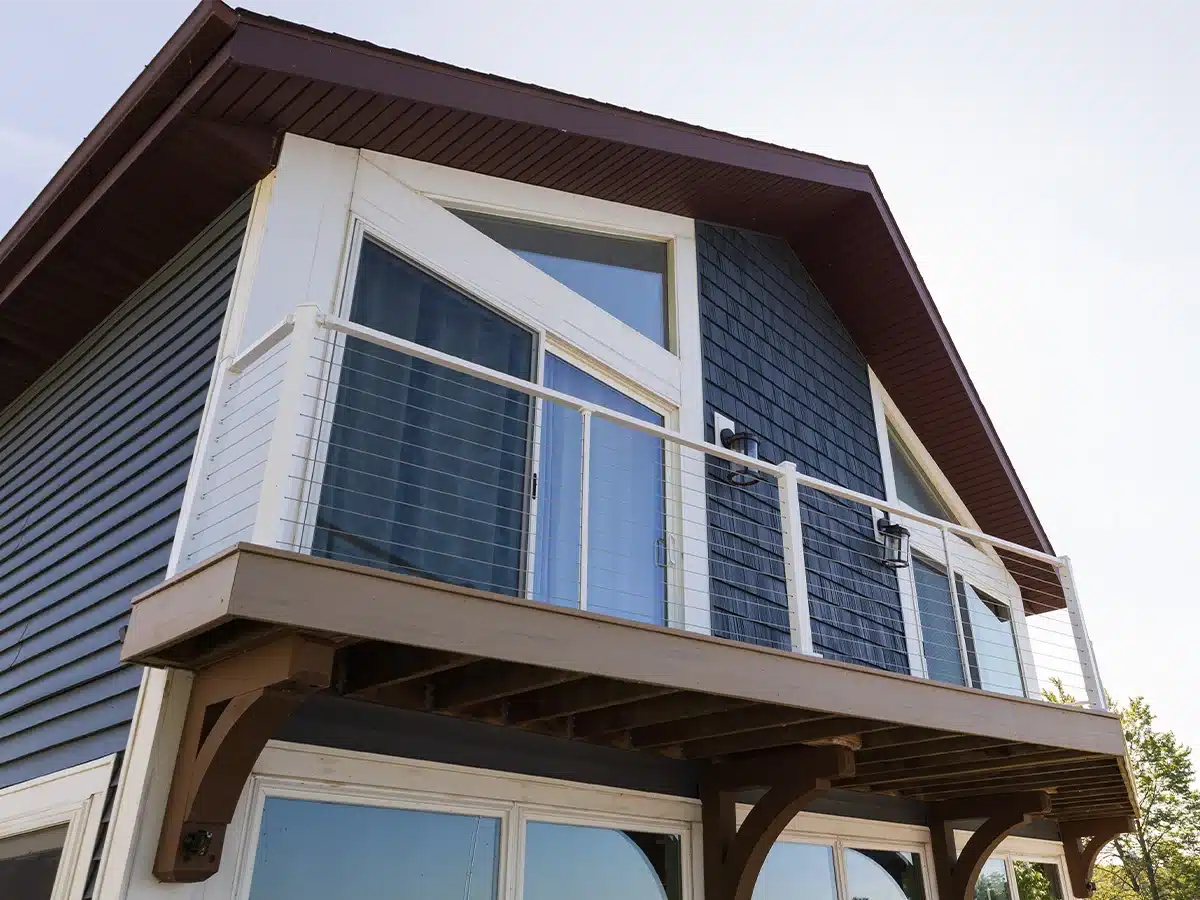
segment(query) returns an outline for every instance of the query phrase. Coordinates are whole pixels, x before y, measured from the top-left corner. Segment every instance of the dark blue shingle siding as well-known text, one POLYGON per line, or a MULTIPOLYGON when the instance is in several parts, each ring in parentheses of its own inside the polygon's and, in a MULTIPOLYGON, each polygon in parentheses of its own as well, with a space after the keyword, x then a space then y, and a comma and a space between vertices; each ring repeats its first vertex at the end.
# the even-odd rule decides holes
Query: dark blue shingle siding
POLYGON ((131 598, 164 578, 249 208, 248 196, 229 210, 73 350, 57 367, 0 414, 0 788, 125 749, 141 669, 119 664, 120 641, 131 598))
MULTIPOLYGON (((867 362, 784 240, 770 236, 697 222, 697 236, 706 428, 712 440, 712 412, 719 411, 759 437, 762 456, 773 461, 793 460, 802 473, 877 497, 885 496, 867 362)), ((814 649, 825 657, 905 672, 908 668, 900 601, 894 574, 882 567, 869 509, 804 488, 800 489, 814 649)), ((742 490, 708 480, 711 589, 714 633, 763 645, 790 648, 777 499, 773 483, 742 490)))

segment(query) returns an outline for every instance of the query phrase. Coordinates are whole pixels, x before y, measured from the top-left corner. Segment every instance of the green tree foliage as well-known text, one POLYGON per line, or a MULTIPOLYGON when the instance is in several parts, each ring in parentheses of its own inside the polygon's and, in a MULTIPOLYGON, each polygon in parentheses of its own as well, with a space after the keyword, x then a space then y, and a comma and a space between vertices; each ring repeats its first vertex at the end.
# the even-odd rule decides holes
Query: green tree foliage
MULTIPOLYGON (((1094 900, 1198 900, 1200 896, 1200 792, 1197 788, 1190 748, 1180 743, 1172 732, 1155 728, 1155 716, 1146 700, 1138 696, 1122 707, 1109 704, 1121 716, 1129 753, 1129 760, 1140 809, 1135 832, 1118 837, 1103 854, 1096 873, 1097 892, 1094 900)), ((1052 689, 1045 692, 1046 700, 1063 703, 1075 702, 1059 681, 1055 680, 1052 689)))
POLYGON ((1051 876, 1044 865, 1017 860, 1014 865, 1019 900, 1064 900, 1057 884, 1051 881, 1051 876))

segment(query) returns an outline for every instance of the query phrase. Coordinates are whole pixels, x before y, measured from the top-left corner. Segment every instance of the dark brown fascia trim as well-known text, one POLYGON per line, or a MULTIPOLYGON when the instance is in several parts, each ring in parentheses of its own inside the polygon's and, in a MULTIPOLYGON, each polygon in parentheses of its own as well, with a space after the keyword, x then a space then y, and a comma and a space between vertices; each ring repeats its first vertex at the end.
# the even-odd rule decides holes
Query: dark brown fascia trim
POLYGON ((554 129, 575 134, 862 192, 871 190, 873 178, 866 166, 838 161, 724 133, 442 63, 239 9, 240 22, 229 47, 232 59, 237 63, 368 91, 554 129))
POLYGON ((175 95, 175 99, 108 172, 98 184, 74 207, 66 218, 50 236, 43 241, 31 257, 0 290, 0 305, 19 288, 25 280, 104 196, 107 192, 180 115, 194 96, 202 90, 228 59, 227 52, 223 49, 212 56, 202 70, 186 84, 185 88, 175 95))
POLYGON ((931 321, 996 455, 1030 524, 1042 545, 1036 548, 1053 555, 1054 550, 993 424, 949 333, 874 174, 869 172, 871 183, 870 190, 879 213, 887 228, 892 240, 917 291, 927 315, 931 321))
POLYGON ((603 616, 249 544, 238 544, 207 563, 135 599, 122 653, 123 661, 154 665, 183 665, 166 651, 180 642, 237 619, 313 633, 380 640, 660 686, 857 717, 1112 756, 1126 752, 1119 719, 1112 714, 987 693, 883 671, 603 616))
POLYGON ((41 250, 49 235, 37 233, 52 228, 60 231, 62 224, 75 210, 69 199, 57 222, 45 221, 73 188, 95 194, 96 185, 105 182, 108 173, 130 149, 143 143, 140 139, 154 118, 166 110, 234 32, 238 19, 233 10, 219 0, 202 0, 199 4, 71 155, 0 241, 0 283, 6 296, 18 279, 6 271, 11 265, 26 270, 28 261, 41 250), (79 184, 84 172, 93 161, 105 171, 89 173, 91 184, 79 184), (35 244, 21 258, 20 250, 28 241, 35 244))

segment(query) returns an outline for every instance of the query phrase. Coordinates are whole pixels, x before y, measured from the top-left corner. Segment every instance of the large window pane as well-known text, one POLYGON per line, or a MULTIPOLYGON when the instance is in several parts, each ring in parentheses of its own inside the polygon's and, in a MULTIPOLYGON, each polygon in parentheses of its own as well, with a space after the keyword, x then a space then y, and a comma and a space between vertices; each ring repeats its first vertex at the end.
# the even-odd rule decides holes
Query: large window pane
POLYGON ((889 426, 888 430, 889 446, 898 499, 920 512, 946 520, 954 519, 907 450, 889 426))
POLYGON ((67 832, 67 825, 45 829, 0 840, 0 896, 8 900, 50 900, 67 832))
POLYGON ((682 900, 681 852, 679 836, 601 828, 536 822, 529 822, 526 831, 524 870, 524 900, 682 900))
MULTIPOLYGON (((347 340, 342 360, 312 553, 515 595, 521 591, 530 401, 525 394, 354 339, 347 340)), ((532 377, 534 335, 368 240, 363 242, 350 315, 355 322, 524 379, 532 377)))
POLYGON ((929 678, 951 684, 966 685, 956 623, 950 593, 949 580, 945 574, 914 556, 912 566, 919 611, 923 651, 929 678))
POLYGON ((459 217, 555 279, 660 345, 668 346, 666 289, 667 245, 660 242, 633 240, 549 227, 515 220, 458 211, 454 211, 459 217))
POLYGON ((994 858, 985 863, 977 882, 974 894, 974 900, 1012 900, 1006 867, 1003 859, 994 858))
POLYGON ((780 841, 776 843, 769 852, 754 888, 753 895, 754 900, 837 900, 835 883, 833 847, 780 841))
POLYGON ((1004 604, 992 599, 957 576, 959 599, 972 682, 975 687, 1017 696, 1024 696, 1024 686, 1017 653, 1011 610, 1004 604))
POLYGON ((852 900, 924 900, 925 896, 922 869, 919 855, 911 852, 846 849, 845 854, 845 863, 848 892, 852 900))
MULTIPOLYGON (((663 441, 657 437, 593 416, 590 463, 588 605, 590 610, 654 624, 665 623, 666 586, 662 542, 664 538, 663 441)), ((582 428, 579 411, 548 402, 543 406, 534 595, 536 599, 566 605, 577 605, 579 580, 582 428)), ((656 425, 662 425, 662 417, 613 388, 551 354, 545 361, 546 386, 656 425)))
POLYGON ((1064 900, 1058 866, 1048 863, 1029 862, 1017 860, 1014 865, 1019 900, 1064 900))
POLYGON ((498 887, 500 822, 493 818, 268 797, 264 808, 249 900, 392 900, 399 897, 415 900, 496 900, 498 887))

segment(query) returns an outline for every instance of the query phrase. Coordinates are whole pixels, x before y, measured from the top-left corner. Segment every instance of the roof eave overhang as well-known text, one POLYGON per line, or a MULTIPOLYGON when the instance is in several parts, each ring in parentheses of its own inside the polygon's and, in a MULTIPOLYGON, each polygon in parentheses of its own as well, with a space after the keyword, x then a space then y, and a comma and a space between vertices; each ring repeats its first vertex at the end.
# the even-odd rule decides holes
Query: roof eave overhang
MULTIPOLYGON (((0 407, 10 401, 183 246, 204 224, 271 170, 279 140, 286 130, 353 146, 374 146, 348 127, 368 96, 379 107, 450 110, 460 132, 489 123, 519 128, 544 144, 552 135, 561 156, 603 154, 611 178, 581 177, 577 162, 527 167, 506 177, 782 235, 788 239, 928 448, 986 530, 1050 553, 1052 549, 934 304, 871 171, 867 167, 818 157, 415 57, 204 0, 56 175, 0 243, 0 369, 10 390, 0 389, 0 407), (312 120, 225 100, 238 89, 259 90, 286 82, 318 90, 348 107, 343 119, 312 120), (634 188, 609 159, 643 159, 634 188)), ((394 143, 383 149, 447 164, 434 141, 394 143)), ((480 171, 482 164, 449 162, 480 171)))

